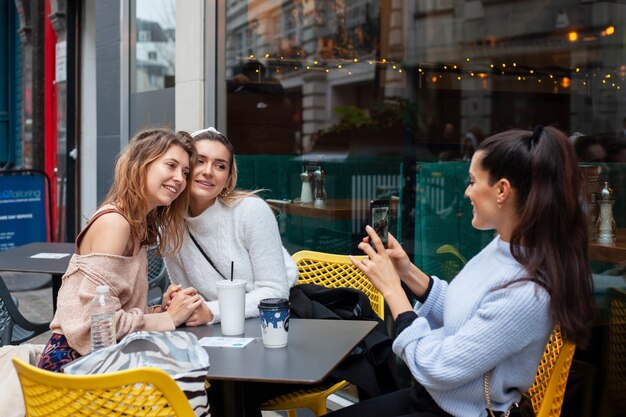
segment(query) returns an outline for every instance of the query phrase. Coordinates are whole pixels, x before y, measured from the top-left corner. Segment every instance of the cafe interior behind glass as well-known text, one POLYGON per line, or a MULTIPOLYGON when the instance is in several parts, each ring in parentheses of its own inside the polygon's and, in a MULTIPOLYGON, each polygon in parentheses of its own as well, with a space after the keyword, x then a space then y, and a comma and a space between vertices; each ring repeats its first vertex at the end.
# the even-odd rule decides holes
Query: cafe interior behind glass
MULTIPOLYGON (((571 0, 417 0, 227 0, 218 2, 217 63, 218 128, 225 132, 236 148, 240 188, 263 189, 262 195, 276 211, 283 243, 290 253, 305 249, 342 254, 357 254, 371 200, 389 200, 389 230, 400 240, 414 262, 426 272, 451 281, 462 266, 493 238, 493 231, 479 231, 471 228, 472 207, 464 196, 470 160, 478 144, 488 136, 510 128, 533 129, 536 125, 554 126, 564 131, 576 148, 584 181, 579 200, 588 217, 590 260, 594 279, 597 316, 591 345, 575 353, 563 415, 596 416, 599 408, 626 414, 626 294, 626 3, 617 1, 571 0), (597 241, 599 225, 608 212, 614 217, 614 241, 597 241), (621 307, 621 323, 613 319, 621 307)), ((167 75, 150 79, 173 82, 173 75, 167 75)), ((138 35, 137 54, 142 46, 138 35)))

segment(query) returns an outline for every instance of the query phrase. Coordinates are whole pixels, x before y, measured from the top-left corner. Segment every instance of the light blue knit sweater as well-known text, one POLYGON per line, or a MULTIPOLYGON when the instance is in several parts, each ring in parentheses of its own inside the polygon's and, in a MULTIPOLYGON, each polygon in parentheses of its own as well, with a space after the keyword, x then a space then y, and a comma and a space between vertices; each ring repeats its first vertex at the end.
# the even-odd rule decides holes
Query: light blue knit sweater
POLYGON ((490 388, 493 410, 505 411, 512 403, 520 400, 520 393, 526 391, 532 383, 539 362, 553 326, 553 321, 549 313, 549 296, 545 290, 530 282, 513 284, 503 289, 497 289, 500 285, 525 275, 522 266, 511 256, 508 243, 497 237, 471 260, 450 284, 435 277, 432 289, 424 305, 417 302, 414 308, 419 317, 397 337, 393 344, 393 351, 404 360, 416 380, 424 386, 442 409, 457 417, 487 416, 483 377, 491 369, 490 388))

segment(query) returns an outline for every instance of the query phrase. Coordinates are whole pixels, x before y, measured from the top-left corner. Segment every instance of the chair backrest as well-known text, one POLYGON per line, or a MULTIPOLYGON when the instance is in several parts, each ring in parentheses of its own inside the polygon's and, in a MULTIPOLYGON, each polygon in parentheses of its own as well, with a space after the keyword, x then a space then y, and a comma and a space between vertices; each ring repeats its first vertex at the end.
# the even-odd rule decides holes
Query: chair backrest
MULTIPOLYGON (((384 299, 381 293, 374 287, 360 270, 352 264, 348 256, 344 255, 339 255, 310 251, 300 251, 292 255, 292 258, 298 267, 298 284, 314 284, 330 288, 353 288, 361 291, 367 295, 369 299, 373 310, 380 318, 384 320, 384 299)), ((356 256, 354 257, 361 260, 364 256, 356 256)))
POLYGON ((167 273, 166 268, 164 262, 162 258, 157 252, 157 246, 152 246, 147 250, 148 268, 148 276, 149 288, 157 287, 158 286, 162 288, 163 282, 167 273))
POLYGON ((558 326, 556 326, 551 335, 539 364, 533 384, 528 392, 536 417, 556 417, 560 416, 561 409, 570 368, 573 358, 575 350, 575 345, 564 339, 558 326))
POLYGON ((2 277, 0 277, 0 346, 10 345, 17 345, 31 338, 49 330, 49 322, 32 322, 23 316, 18 309, 17 299, 13 297, 3 281, 2 277))
POLYGON ((160 417, 164 416, 195 417, 194 413, 184 394, 173 379, 162 370, 148 367, 96 375, 69 375, 46 371, 32 366, 16 358, 12 358, 19 378, 24 398, 27 417, 36 416, 40 417, 64 415, 79 416, 89 416, 100 415, 160 417))
POLYGON ((162 297, 168 287, 169 281, 165 264, 162 257, 158 254, 156 245, 149 247, 147 252, 148 266, 148 286, 149 290, 157 288, 160 290, 158 291, 148 291, 148 305, 155 305, 161 303, 162 297))
POLYGON ((618 288, 610 288, 607 292, 608 304, 608 318, 607 335, 605 353, 605 373, 604 392, 606 396, 603 400, 609 403, 613 411, 613 415, 626 415, 626 290, 618 288))
MULTIPOLYGON (((13 326, 13 321, 9 311, 8 299, 6 303, 0 288, 0 346, 4 346, 10 344, 13 326)), ((0 283, 0 286, 4 284, 0 283)))

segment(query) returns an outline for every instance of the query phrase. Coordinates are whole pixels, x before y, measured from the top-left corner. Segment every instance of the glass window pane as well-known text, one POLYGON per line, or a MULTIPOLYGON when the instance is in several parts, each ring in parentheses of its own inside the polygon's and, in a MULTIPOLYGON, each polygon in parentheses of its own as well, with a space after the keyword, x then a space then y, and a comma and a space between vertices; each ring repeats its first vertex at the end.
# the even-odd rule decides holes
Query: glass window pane
MULTIPOLYGON (((607 287, 625 287, 626 241, 626 49, 624 32, 625 2, 582 0, 514 1, 510 0, 440 0, 406 1, 354 0, 226 0, 225 63, 227 98, 227 132, 238 154, 240 187, 267 189, 265 195, 280 212, 278 219, 284 245, 292 252, 302 249, 358 254, 370 200, 386 198, 392 201, 390 231, 399 238, 412 260, 428 273, 451 281, 462 265, 456 253, 469 260, 493 238, 493 231, 478 231, 471 226, 472 206, 464 196, 469 162, 478 144, 486 137, 510 128, 531 129, 539 124, 560 127, 575 145, 586 181, 581 202, 588 215, 591 258, 599 317, 605 317, 607 287), (615 246, 608 247, 594 243, 599 212, 597 197, 606 180, 615 192, 613 211, 617 228, 615 246), (325 173, 326 206, 299 202, 302 186, 301 173, 315 170, 319 166, 325 173)), ((597 370, 603 365, 593 358, 597 370)))
POLYGON ((130 5, 131 13, 130 21, 131 31, 130 53, 129 108, 129 136, 132 137, 138 130, 151 126, 166 126, 173 127, 175 118, 175 44, 176 0, 133 0, 130 5))
POLYGON ((175 81, 175 42, 176 0, 134 0, 131 6, 134 12, 134 18, 131 23, 131 68, 130 81, 131 93, 151 91, 174 87, 175 81))
MULTIPOLYGON (((363 157, 367 167, 350 172, 348 163, 327 175, 332 184, 332 176, 376 175, 375 163, 367 164, 367 158, 389 156, 396 166, 396 173, 404 175, 427 162, 468 161, 479 142, 485 137, 508 128, 530 128, 538 124, 557 126, 573 136, 591 136, 600 143, 588 150, 581 149, 589 140, 577 141, 581 161, 622 161, 626 104, 623 91, 626 68, 621 23, 625 19, 626 6, 616 2, 552 0, 536 8, 505 0, 454 2, 450 1, 382 2, 378 0, 238 1, 226 1, 225 69, 227 90, 227 133, 240 155, 303 155, 301 161, 325 159, 328 166, 336 158, 350 161, 363 157)), ((405 208, 412 210, 422 201, 414 174, 404 182, 405 208)), ((291 174, 296 180, 280 187, 275 184, 254 184, 270 188, 275 197, 291 199, 298 197, 296 172, 291 174)), ((442 197, 431 205, 439 213, 462 213, 464 208, 449 205, 463 200, 462 191, 452 198, 442 197)), ((353 191, 354 187, 329 187, 329 199, 370 198, 353 191)))

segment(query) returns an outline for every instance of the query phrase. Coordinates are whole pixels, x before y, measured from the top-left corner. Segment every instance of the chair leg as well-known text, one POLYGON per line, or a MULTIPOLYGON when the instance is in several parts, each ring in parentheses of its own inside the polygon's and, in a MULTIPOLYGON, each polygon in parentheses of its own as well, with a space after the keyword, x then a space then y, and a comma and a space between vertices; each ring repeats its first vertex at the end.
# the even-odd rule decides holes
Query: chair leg
POLYGON ((323 416, 323 415, 327 414, 326 399, 327 398, 323 398, 316 402, 314 411, 317 417, 323 416))

